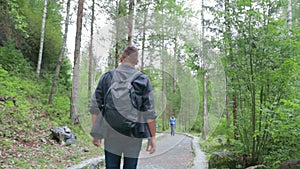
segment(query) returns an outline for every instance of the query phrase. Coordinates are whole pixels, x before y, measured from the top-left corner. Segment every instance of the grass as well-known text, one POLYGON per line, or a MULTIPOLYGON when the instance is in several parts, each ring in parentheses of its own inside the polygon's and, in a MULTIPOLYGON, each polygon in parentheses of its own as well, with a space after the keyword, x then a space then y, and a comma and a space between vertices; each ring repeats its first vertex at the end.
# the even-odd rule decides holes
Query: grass
POLYGON ((91 158, 98 157, 103 152, 103 148, 97 148, 92 144, 92 140, 87 131, 83 129, 81 125, 72 125, 69 116, 69 91, 57 91, 56 100, 52 106, 47 105, 48 92, 49 88, 45 89, 43 86, 49 86, 46 80, 42 80, 38 83, 34 80, 9 75, 6 73, 2 75, 0 71, 0 97, 3 97, 0 101, 0 168, 10 169, 33 168, 45 168, 50 169, 65 168, 77 164, 81 161, 91 158), (56 126, 60 127, 68 125, 77 138, 75 144, 70 146, 61 145, 50 138, 50 128, 56 126), (10 99, 15 98, 15 103, 10 99), (58 99, 60 103, 56 103, 58 99))
MULTIPOLYGON (((102 149, 96 148, 91 144, 91 138, 87 135, 77 131, 81 130, 80 126, 73 126, 71 127, 77 138, 75 145, 69 146, 60 145, 60 144, 50 138, 50 133, 48 129, 52 126, 50 120, 48 128, 39 127, 35 128, 28 127, 25 131, 22 127, 16 127, 17 124, 11 124, 9 122, 15 119, 9 116, 3 119, 1 125, 5 125, 4 132, 0 133, 1 142, 0 140, 1 157, 0 163, 3 168, 64 168, 78 163, 83 160, 94 157, 97 157, 102 151, 102 149)), ((35 126, 39 126, 40 121, 33 120, 31 123, 35 126)), ((45 121, 40 122, 45 123, 45 121)))

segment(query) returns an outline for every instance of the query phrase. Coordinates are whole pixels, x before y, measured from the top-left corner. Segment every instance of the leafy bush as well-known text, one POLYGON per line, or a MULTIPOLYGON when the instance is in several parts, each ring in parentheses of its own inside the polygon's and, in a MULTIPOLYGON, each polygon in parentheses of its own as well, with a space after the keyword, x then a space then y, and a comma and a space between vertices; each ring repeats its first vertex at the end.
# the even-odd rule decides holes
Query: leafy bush
POLYGON ((1 57, 0 64, 2 65, 3 69, 7 71, 11 74, 20 75, 24 75, 29 76, 31 75, 30 70, 31 72, 31 67, 29 63, 23 56, 21 52, 21 51, 15 49, 15 45, 14 41, 10 39, 5 44, 5 46, 1 47, 0 48, 0 59, 1 57))
POLYGON ((271 137, 269 144, 266 146, 268 151, 265 151, 264 162, 269 164, 270 168, 274 168, 283 162, 289 160, 294 159, 298 159, 300 156, 299 148, 300 150, 300 116, 298 112, 300 111, 300 101, 296 99, 294 100, 283 100, 283 105, 276 112, 272 125, 269 130, 271 137))

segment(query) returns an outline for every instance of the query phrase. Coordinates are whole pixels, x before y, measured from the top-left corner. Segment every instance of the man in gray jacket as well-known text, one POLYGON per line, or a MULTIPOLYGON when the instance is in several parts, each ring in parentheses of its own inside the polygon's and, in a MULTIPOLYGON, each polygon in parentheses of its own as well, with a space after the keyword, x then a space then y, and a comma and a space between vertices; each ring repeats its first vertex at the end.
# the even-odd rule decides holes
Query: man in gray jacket
MULTIPOLYGON (((103 119, 99 122, 107 123, 109 127, 103 131, 105 155, 105 159, 106 169, 119 169, 122 155, 124 156, 124 165, 123 169, 136 169, 139 155, 142 143, 142 138, 137 138, 130 136, 133 134, 128 131, 128 134, 121 133, 113 129, 113 124, 109 123, 105 117, 108 117, 114 113, 115 108, 111 108, 116 101, 107 96, 112 85, 115 81, 114 78, 125 82, 125 81, 137 74, 138 70, 136 70, 134 66, 138 64, 138 50, 133 46, 129 46, 124 49, 120 59, 121 63, 116 69, 106 72, 101 78, 93 96, 97 104, 98 111, 95 111, 95 105, 91 104, 90 112, 92 115, 92 122, 93 126, 99 125, 97 119, 98 117, 103 115, 103 119)), ((148 140, 147 150, 150 153, 154 153, 156 148, 155 131, 155 120, 157 115, 154 106, 154 101, 151 83, 147 75, 140 73, 131 83, 134 89, 134 94, 137 96, 133 98, 133 103, 141 113, 147 124, 148 140)), ((94 135, 92 143, 96 146, 100 146, 101 142, 101 138, 94 135)), ((130 105, 122 105, 126 107, 130 105)))

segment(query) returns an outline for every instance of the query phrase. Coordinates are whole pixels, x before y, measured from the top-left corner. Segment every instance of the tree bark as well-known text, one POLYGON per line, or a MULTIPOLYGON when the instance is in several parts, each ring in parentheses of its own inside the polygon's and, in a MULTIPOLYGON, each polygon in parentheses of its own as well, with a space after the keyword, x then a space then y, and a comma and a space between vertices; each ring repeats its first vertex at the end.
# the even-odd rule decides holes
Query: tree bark
MULTIPOLYGON (((233 50, 232 52, 233 46, 231 42, 232 35, 230 25, 230 21, 228 16, 230 13, 230 4, 229 0, 225 0, 225 22, 225 32, 226 38, 229 44, 226 44, 228 49, 226 51, 226 56, 230 59, 228 59, 230 63, 232 68, 234 68, 235 65, 231 63, 235 62, 233 60, 233 50)), ((238 139, 237 120, 237 98, 236 93, 233 93, 232 98, 233 103, 232 108, 233 124, 234 128, 233 137, 236 141, 238 139)), ((229 99, 229 97, 226 93, 226 107, 228 107, 229 99)), ((228 109, 226 109, 227 116, 226 116, 228 121, 229 119, 229 114, 228 109)), ((229 83, 233 83, 235 79, 233 78, 231 78, 229 83)), ((227 83, 227 78, 226 81, 227 83)))
POLYGON ((176 82, 177 76, 177 50, 178 46, 177 37, 177 32, 174 39, 175 46, 174 47, 174 63, 173 67, 174 65, 173 78, 173 92, 175 93, 177 89, 177 80, 176 82))
POLYGON ((44 42, 45 26, 46 22, 47 10, 47 4, 48 0, 44 0, 44 5, 43 16, 42 23, 41 32, 40 43, 39 58, 38 56, 37 71, 36 78, 39 79, 41 67, 42 61, 43 46, 44 42))
POLYGON ((287 22, 290 30, 292 27, 292 0, 289 0, 288 4, 287 17, 287 22))
POLYGON ((205 140, 206 140, 207 136, 207 121, 208 117, 206 116, 208 116, 207 111, 207 90, 206 85, 207 87, 206 82, 206 72, 204 69, 203 76, 203 118, 202 133, 202 139, 205 140))
POLYGON ((120 25, 120 21, 119 21, 121 13, 121 6, 122 0, 117 1, 120 2, 116 5, 118 6, 117 9, 116 27, 116 37, 115 52, 115 68, 117 68, 119 63, 119 34, 120 30, 119 32, 120 27, 119 29, 120 25))
POLYGON ((79 124, 77 103, 78 99, 78 82, 79 78, 80 54, 81 40, 82 28, 83 8, 83 4, 84 0, 78 0, 77 22, 77 27, 75 41, 74 60, 73 75, 72 84, 71 103, 71 110, 70 114, 73 124, 79 124))
POLYGON ((68 28, 69 22, 70 4, 70 0, 68 0, 67 3, 65 25, 64 40, 63 45, 60 52, 58 59, 58 61, 56 67, 55 73, 53 77, 52 87, 51 90, 48 102, 48 104, 52 105, 56 89, 56 86, 58 78, 59 75, 62 62, 62 59, 65 53, 66 44, 67 40, 68 28))
POLYGON ((135 12, 133 12, 135 4, 134 5, 134 0, 130 0, 129 5, 129 14, 128 12, 129 16, 128 29, 128 38, 127 43, 128 45, 132 45, 133 28, 134 26, 134 18, 133 13, 135 12))
POLYGON ((94 9, 95 11, 95 0, 92 0, 92 12, 91 25, 90 40, 89 53, 89 57, 88 74, 88 98, 91 98, 92 88, 91 90, 92 82, 92 76, 93 62, 94 58, 93 60, 93 34, 94 26, 95 14, 94 9))
POLYGON ((144 68, 144 57, 145 49, 146 33, 146 25, 148 13, 148 5, 144 5, 143 11, 144 11, 143 25, 142 38, 142 47, 141 62, 141 70, 145 69, 144 68))
POLYGON ((207 112, 207 95, 206 72, 206 64, 204 51, 204 15, 203 11, 204 5, 204 0, 202 0, 201 5, 201 25, 202 30, 201 35, 201 52, 202 60, 203 78, 203 111, 202 128, 202 139, 205 140, 206 140, 207 134, 207 121, 208 117, 207 112))

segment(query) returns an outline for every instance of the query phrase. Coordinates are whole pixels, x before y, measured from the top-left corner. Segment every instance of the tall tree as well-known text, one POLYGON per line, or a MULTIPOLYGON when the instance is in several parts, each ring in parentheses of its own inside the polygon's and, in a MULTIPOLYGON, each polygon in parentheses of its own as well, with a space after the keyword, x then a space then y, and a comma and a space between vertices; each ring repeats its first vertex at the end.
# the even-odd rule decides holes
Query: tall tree
POLYGON ((133 35, 134 27, 134 12, 135 4, 135 0, 130 0, 129 3, 129 9, 128 16, 129 14, 128 30, 128 35, 127 44, 130 45, 132 44, 133 35))
MULTIPOLYGON (((229 85, 230 89, 228 94, 231 94, 233 116, 236 113, 233 130, 237 129, 238 133, 238 137, 243 146, 245 154, 249 155, 249 159, 248 163, 256 164, 262 160, 262 154, 267 153, 266 147, 274 133, 270 133, 270 128, 276 115, 275 110, 279 108, 279 104, 283 98, 286 98, 289 92, 285 86, 290 83, 290 79, 285 75, 288 71, 292 72, 293 66, 285 69, 283 65, 292 63, 291 58, 293 54, 289 49, 294 47, 289 39, 288 29, 282 27, 282 21, 278 16, 276 12, 286 8, 283 3, 266 1, 237 1, 233 2, 225 1, 225 11, 222 12, 218 11, 222 16, 217 14, 217 18, 225 18, 225 25, 219 26, 225 28, 224 31, 219 31, 222 35, 222 40, 218 45, 226 58, 226 72, 230 80, 229 85), (279 71, 283 69, 287 71, 279 71)), ((222 3, 218 6, 212 9, 223 9, 222 3)))
POLYGON ((289 29, 293 28, 292 27, 292 19, 293 21, 292 12, 292 0, 289 0, 288 2, 287 17, 287 22, 289 26, 289 29))
MULTIPOLYGON (((224 3, 225 9, 225 17, 224 15, 225 20, 224 27, 225 27, 224 38, 224 48, 225 56, 228 58, 229 62, 229 66, 232 68, 234 68, 233 53, 233 49, 234 47, 232 41, 232 30, 231 25, 232 21, 230 19, 230 15, 232 15, 231 8, 229 0, 225 0, 224 3)), ((237 99, 236 94, 237 93, 233 92, 231 97, 233 101, 232 102, 232 117, 233 125, 235 128, 233 134, 234 139, 237 140, 238 136, 238 133, 236 128, 237 126, 237 99)), ((234 83, 235 78, 231 78, 230 81, 230 83, 234 83)), ((229 113, 228 109, 227 110, 227 120, 229 120, 229 113)), ((228 94, 227 94, 226 98, 228 101, 229 97, 228 94)), ((228 108, 229 105, 227 101, 226 105, 227 107, 228 108)))
POLYGON ((164 131, 166 128, 165 124, 166 122, 166 104, 166 100, 163 98, 166 98, 166 80, 165 63, 165 55, 167 54, 165 50, 164 37, 164 26, 162 23, 162 36, 160 53, 161 57, 161 62, 162 84, 162 97, 161 101, 162 109, 162 130, 164 131))
POLYGON ((72 87, 71 100, 71 104, 70 117, 72 120, 73 124, 77 124, 79 123, 77 103, 78 101, 78 84, 79 76, 80 56, 81 39, 82 29, 82 24, 83 12, 83 8, 84 0, 78 0, 77 19, 77 25, 75 41, 74 59, 73 72, 72 87))
POLYGON ((141 70, 145 69, 144 68, 144 64, 145 50, 146 46, 145 48, 146 36, 146 31, 147 27, 146 25, 148 17, 148 11, 149 5, 148 3, 146 4, 141 5, 143 6, 142 14, 143 14, 142 30, 142 37, 141 41, 142 44, 141 51, 142 49, 141 54, 141 70))
POLYGON ((37 71, 36 78, 39 79, 41 67, 42 61, 43 48, 44 42, 45 26, 46 22, 47 10, 47 4, 48 0, 44 0, 44 7, 43 14, 42 23, 41 32, 40 43, 39 58, 38 56, 37 71))
POLYGON ((115 50, 115 68, 117 68, 119 63, 119 54, 120 38, 119 36, 120 32, 120 19, 123 7, 122 9, 122 0, 118 0, 120 1, 117 1, 117 5, 116 6, 117 10, 116 15, 117 15, 116 20, 116 33, 115 37, 116 35, 115 50))
POLYGON ((56 89, 56 86, 57 82, 61 67, 63 57, 65 53, 67 39, 68 29, 69 22, 70 4, 70 0, 67 1, 66 12, 65 25, 64 38, 63 36, 64 41, 59 55, 58 60, 56 67, 55 73, 53 77, 52 83, 52 87, 51 89, 49 98, 48 103, 49 104, 51 105, 53 102, 54 97, 56 89))
POLYGON ((88 98, 91 98, 92 88, 91 90, 92 86, 91 88, 92 82, 92 78, 93 62, 94 59, 93 54, 93 36, 95 35, 93 35, 95 15, 95 0, 92 0, 92 10, 91 23, 90 27, 91 25, 90 39, 89 54, 89 58, 88 75, 88 98))
POLYGON ((207 101, 207 76, 206 67, 207 69, 206 60, 206 55, 204 51, 204 30, 204 0, 201 0, 201 40, 200 38, 201 44, 201 52, 200 63, 202 63, 203 77, 202 75, 203 87, 203 111, 202 128, 202 139, 205 140, 206 140, 207 134, 207 120, 208 116, 207 101))

